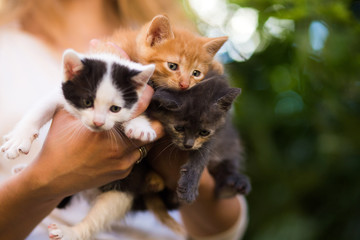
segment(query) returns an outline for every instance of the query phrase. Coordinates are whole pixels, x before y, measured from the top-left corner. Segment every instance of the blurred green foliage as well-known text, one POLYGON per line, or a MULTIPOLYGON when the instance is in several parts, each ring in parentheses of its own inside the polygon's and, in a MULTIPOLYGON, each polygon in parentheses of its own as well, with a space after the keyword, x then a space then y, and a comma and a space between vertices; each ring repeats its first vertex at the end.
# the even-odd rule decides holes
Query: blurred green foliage
POLYGON ((235 105, 236 123, 243 139, 247 154, 247 172, 252 180, 253 190, 248 197, 250 220, 249 227, 244 239, 259 240, 281 240, 360 239, 360 42, 360 21, 356 16, 360 16, 360 1, 302 0, 290 1, 282 0, 231 0, 232 4, 259 10, 259 22, 258 29, 261 35, 261 41, 266 41, 266 46, 246 61, 227 64, 227 70, 234 84, 244 90, 235 105), (280 38, 263 34, 264 24, 271 17, 294 20, 295 29, 280 38), (312 39, 323 40, 323 45, 315 49, 312 39))

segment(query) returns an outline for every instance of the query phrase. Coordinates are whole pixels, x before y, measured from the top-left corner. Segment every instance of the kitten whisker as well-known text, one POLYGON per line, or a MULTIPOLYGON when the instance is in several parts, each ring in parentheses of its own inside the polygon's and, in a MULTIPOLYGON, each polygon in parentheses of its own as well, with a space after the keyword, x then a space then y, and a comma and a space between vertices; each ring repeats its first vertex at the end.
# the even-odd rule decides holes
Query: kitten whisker
POLYGON ((64 124, 62 127, 62 131, 57 132, 55 135, 55 136, 57 139, 68 138, 68 134, 66 134, 69 130, 73 130, 72 133, 73 136, 74 132, 79 130, 79 128, 83 128, 84 127, 82 123, 79 121, 72 121, 72 122, 64 124))
POLYGON ((125 135, 123 131, 123 127, 119 124, 115 124, 113 128, 113 130, 118 137, 122 139, 126 136, 125 135))
POLYGON ((107 131, 106 132, 107 136, 110 140, 111 144, 112 147, 117 146, 118 146, 117 141, 117 139, 115 135, 114 134, 113 130, 111 129, 107 131))
POLYGON ((75 142, 79 137, 79 135, 80 137, 82 133, 83 135, 86 130, 87 130, 85 126, 81 124, 77 124, 80 126, 76 128, 75 127, 73 132, 72 134, 69 138, 69 142, 75 142))
POLYGON ((177 148, 175 144, 173 144, 171 151, 169 155, 169 162, 168 160, 170 167, 172 163, 174 163, 176 162, 172 161, 172 159, 176 159, 176 157, 177 153, 181 150, 177 148), (172 156, 173 152, 175 156, 173 158, 172 156))
POLYGON ((124 130, 121 124, 115 124, 113 128, 112 129, 114 135, 116 139, 120 139, 122 142, 122 144, 129 145, 137 147, 138 145, 139 144, 135 144, 134 140, 127 137, 123 131, 124 130))
POLYGON ((119 127, 115 125, 110 131, 111 131, 111 135, 114 140, 116 146, 120 146, 124 141, 125 143, 125 137, 122 131, 119 131, 119 127))
POLYGON ((210 147, 204 146, 201 147, 210 153, 209 154, 209 155, 212 154, 217 157, 222 157, 218 155, 220 154, 219 153, 210 147))
MULTIPOLYGON (((176 149, 175 144, 171 142, 169 144, 160 151, 161 152, 157 154, 154 158, 155 161, 159 156, 160 158, 160 155, 170 148, 173 148, 169 150, 172 150, 169 155, 170 156, 173 150, 176 149)), ((171 162, 173 161, 168 161, 171 162)))
POLYGON ((205 158, 203 151, 198 151, 198 152, 203 160, 204 163, 207 163, 208 161, 209 160, 205 158))
POLYGON ((158 88, 164 88, 168 89, 170 87, 165 83, 157 83, 156 86, 158 88))

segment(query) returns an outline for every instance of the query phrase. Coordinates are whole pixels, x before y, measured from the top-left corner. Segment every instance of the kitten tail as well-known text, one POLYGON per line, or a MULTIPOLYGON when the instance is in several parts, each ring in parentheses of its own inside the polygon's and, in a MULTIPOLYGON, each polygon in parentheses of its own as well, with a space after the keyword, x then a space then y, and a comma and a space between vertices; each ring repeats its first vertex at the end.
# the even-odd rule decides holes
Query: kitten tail
POLYGON ((176 233, 180 234, 181 235, 185 235, 186 232, 184 228, 174 219, 170 216, 167 210, 165 205, 162 200, 158 195, 154 194, 150 195, 147 195, 144 200, 145 200, 145 204, 147 208, 148 209, 153 212, 156 217, 160 222, 168 227, 176 233))

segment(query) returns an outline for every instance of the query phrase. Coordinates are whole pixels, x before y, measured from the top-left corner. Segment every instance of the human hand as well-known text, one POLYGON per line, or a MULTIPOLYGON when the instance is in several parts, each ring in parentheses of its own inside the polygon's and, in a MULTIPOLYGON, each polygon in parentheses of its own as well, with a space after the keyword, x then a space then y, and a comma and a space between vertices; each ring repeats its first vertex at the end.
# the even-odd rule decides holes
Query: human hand
POLYGON ((116 43, 107 41, 102 41, 98 39, 92 39, 89 43, 89 48, 91 52, 111 52, 117 55, 121 58, 127 59, 130 60, 130 58, 126 52, 119 46, 116 43))
MULTIPOLYGON (((184 225, 189 236, 205 237, 220 234, 234 226, 241 215, 246 215, 246 205, 241 206, 237 197, 236 196, 224 199, 220 199, 215 196, 215 181, 213 177, 209 172, 207 168, 205 168, 201 175, 198 188, 199 193, 195 201, 190 204, 184 204, 180 205, 179 209, 184 225)), ((164 180, 167 187, 175 191, 177 187, 180 174, 181 167, 188 159, 188 152, 184 151, 179 151, 174 148, 169 141, 164 138, 157 141, 149 153, 148 156, 150 163, 154 169, 164 180)))
MULTIPOLYGON (((56 197, 61 198, 85 189, 98 187, 115 180, 125 178, 130 172, 134 163, 139 159, 140 155, 138 148, 146 143, 138 141, 132 141, 128 139, 122 133, 96 132, 92 132, 81 125, 80 121, 65 111, 61 110, 55 114, 46 140, 40 153, 36 159, 29 167, 24 170, 32 174, 32 179, 36 181, 36 185, 44 189, 43 193, 48 197, 56 197)), ((139 103, 138 110, 134 113, 134 117, 144 111, 149 104, 153 91, 151 87, 147 87, 139 103)), ((151 124, 158 136, 162 137, 162 128, 159 122, 155 122, 151 124)))

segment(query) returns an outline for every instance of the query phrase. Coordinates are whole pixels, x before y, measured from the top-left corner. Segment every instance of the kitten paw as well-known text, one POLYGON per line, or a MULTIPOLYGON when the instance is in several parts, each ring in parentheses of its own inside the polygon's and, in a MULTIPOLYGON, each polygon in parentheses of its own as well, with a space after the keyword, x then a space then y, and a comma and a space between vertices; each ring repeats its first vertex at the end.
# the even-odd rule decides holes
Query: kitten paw
POLYGON ((156 138, 156 134, 154 130, 146 129, 136 129, 130 128, 126 130, 125 133, 129 138, 140 140, 145 142, 152 141, 156 138))
POLYGON ((194 189, 190 189, 186 187, 182 186, 178 186, 176 191, 177 193, 178 198, 180 202, 184 203, 189 204, 195 201, 198 195, 198 192, 196 188, 194 189))
POLYGON ((188 171, 185 169, 181 169, 181 173, 182 175, 178 181, 178 185, 176 190, 178 198, 180 202, 189 204, 195 201, 198 195, 198 184, 194 179, 194 178, 190 176, 193 174, 188 174, 188 171))
POLYGON ((78 236, 74 230, 70 227, 64 226, 65 225, 50 224, 48 227, 48 235, 50 240, 76 240, 89 239, 87 238, 82 238, 78 236))
POLYGON ((149 121, 145 116, 141 115, 123 124, 125 134, 130 138, 139 140, 147 142, 147 141, 151 141, 155 140, 156 136, 156 132, 154 130, 151 126, 149 121))
POLYGON ((11 171, 13 175, 20 173, 23 169, 27 167, 27 164, 18 164, 14 166, 11 171))
POLYGON ((237 195, 235 194, 240 194, 244 195, 248 194, 251 190, 251 185, 249 180, 246 176, 237 174, 236 174, 228 176, 222 183, 217 184, 216 189, 216 195, 220 198, 227 198, 237 195))
POLYGON ((149 126, 139 126, 138 124, 130 123, 131 124, 127 124, 125 128, 125 134, 130 138, 140 140, 146 142, 155 140, 156 136, 156 132, 149 126))
POLYGON ((62 240, 64 235, 63 234, 62 230, 59 228, 58 228, 56 224, 50 224, 48 227, 49 239, 52 240, 62 240))
POLYGON ((185 167, 180 169, 180 173, 181 175, 178 181, 178 185, 176 191, 178 198, 180 202, 189 204, 195 201, 198 195, 198 181, 199 177, 197 173, 190 171, 185 167))
POLYGON ((15 130, 6 136, 4 137, 5 143, 1 146, 0 151, 4 153, 5 157, 9 159, 13 159, 17 158, 20 154, 28 154, 30 150, 32 142, 38 137, 38 131, 34 130, 30 130, 28 129, 24 131, 21 129, 15 129, 15 130))

